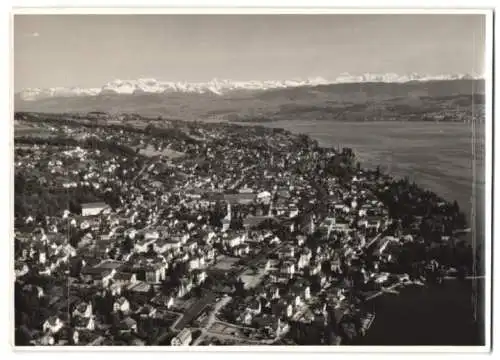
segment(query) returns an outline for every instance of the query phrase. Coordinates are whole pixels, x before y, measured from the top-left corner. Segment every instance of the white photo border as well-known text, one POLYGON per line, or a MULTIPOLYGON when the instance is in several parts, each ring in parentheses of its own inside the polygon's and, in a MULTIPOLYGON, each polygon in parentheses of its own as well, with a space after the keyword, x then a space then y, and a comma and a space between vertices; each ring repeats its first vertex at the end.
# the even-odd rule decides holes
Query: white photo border
MULTIPOLYGON (((2 201, 2 211, 6 211, 2 219, 9 222, 2 228, 9 229, 6 240, 10 247, 9 252, 2 252, 10 257, 2 263, 9 265, 9 278, 5 285, 9 288, 9 308, 7 313, 11 315, 4 323, 9 325, 9 330, 5 335, 13 347, 13 268, 13 245, 11 240, 13 236, 13 207, 12 184, 13 165, 12 152, 13 144, 12 107, 13 89, 12 14, 123 14, 180 14, 193 13, 216 14, 258 14, 269 13, 276 14, 353 13, 406 14, 410 13, 469 14, 484 14, 486 18, 486 63, 484 76, 486 81, 485 161, 485 228, 486 278, 492 280, 492 253, 493 195, 492 188, 493 166, 493 97, 493 12, 484 9, 492 6, 482 6, 480 1, 473 2, 479 8, 458 9, 436 8, 421 9, 421 5, 429 7, 437 5, 429 1, 407 1, 415 8, 406 8, 390 9, 389 7, 401 7, 393 1, 378 1, 377 5, 388 3, 387 8, 375 7, 368 1, 352 1, 348 3, 359 8, 326 8, 332 1, 308 1, 307 6, 294 4, 298 1, 288 1, 284 4, 270 5, 273 1, 254 1, 244 7, 222 8, 192 6, 201 2, 184 1, 172 2, 168 5, 158 4, 162 6, 177 6, 173 8, 156 8, 143 6, 152 6, 151 1, 132 5, 130 1, 87 1, 84 6, 100 6, 102 7, 71 8, 67 5, 81 5, 74 1, 60 2, 49 4, 44 8, 16 8, 11 11, 7 45, 9 52, 9 74, 10 86, 6 117, 2 123, 5 128, 1 134, 10 138, 3 140, 2 162, 8 153, 5 165, 9 170, 10 180, 4 187, 8 192, 4 198, 11 201, 2 201), (137 5, 142 7, 117 8, 106 8, 101 6, 119 6, 137 5), (270 7, 253 7, 259 3, 270 7), (57 9, 50 6, 65 6, 57 9), (281 8, 286 5, 295 7, 281 8)), ((268 346, 196 347, 190 348, 188 352, 246 352, 261 353, 265 352, 280 353, 292 352, 296 353, 360 353, 364 354, 383 353, 449 353, 458 354, 483 352, 489 352, 491 348, 492 321, 491 317, 492 295, 492 281, 486 281, 485 346, 464 347, 442 346, 398 346, 376 347, 369 346, 357 347, 342 346, 338 347, 310 346, 268 346)), ((17 352, 25 352, 40 351, 40 355, 44 353, 65 352, 122 352, 123 357, 132 356, 136 351, 158 352, 184 352, 188 350, 171 347, 139 347, 129 346, 125 348, 117 346, 89 348, 89 347, 54 348, 35 347, 14 347, 17 352)), ((43 6, 46 1, 25 1, 15 6, 43 6)), ((232 1, 219 1, 216 5, 235 5, 232 1)))

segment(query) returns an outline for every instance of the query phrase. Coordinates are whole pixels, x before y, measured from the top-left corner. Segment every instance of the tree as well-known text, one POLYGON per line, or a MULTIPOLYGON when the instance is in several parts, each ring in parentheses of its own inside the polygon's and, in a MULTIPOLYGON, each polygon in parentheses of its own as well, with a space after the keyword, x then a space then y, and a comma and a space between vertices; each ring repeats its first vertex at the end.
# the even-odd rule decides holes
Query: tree
POLYGON ((131 253, 135 245, 133 239, 132 239, 128 236, 126 236, 122 244, 124 253, 131 253))
POLYGON ((203 295, 202 287, 198 286, 194 288, 194 296, 198 298, 201 298, 203 295))
POLYGON ((70 276, 73 277, 79 277, 83 266, 82 264, 82 260, 78 258, 74 259, 73 258, 70 262, 70 276))
POLYGON ((318 276, 313 276, 311 280, 311 287, 310 289, 312 293, 317 293, 321 290, 320 277, 318 276))
POLYGON ((151 244, 148 246, 147 255, 152 256, 156 254, 156 252, 155 252, 153 244, 151 244))
POLYGON ((15 334, 15 345, 18 346, 26 346, 30 345, 30 340, 31 342, 32 338, 26 326, 22 326, 22 327, 16 329, 15 334))
POLYGON ((155 297, 156 293, 155 287, 151 285, 149 288, 148 293, 148 297, 149 299, 153 299, 155 297))

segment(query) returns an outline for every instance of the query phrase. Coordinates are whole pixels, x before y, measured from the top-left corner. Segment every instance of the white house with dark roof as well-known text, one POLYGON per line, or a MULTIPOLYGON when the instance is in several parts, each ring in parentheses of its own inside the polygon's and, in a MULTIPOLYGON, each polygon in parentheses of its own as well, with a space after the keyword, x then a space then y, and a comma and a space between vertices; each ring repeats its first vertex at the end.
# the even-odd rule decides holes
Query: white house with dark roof
POLYGON ((102 202, 93 202, 91 203, 84 203, 80 206, 82 206, 82 215, 85 216, 94 216, 99 214, 109 206, 106 203, 102 202))
POLYGON ((94 317, 87 318, 83 317, 77 317, 73 320, 74 322, 74 326, 76 330, 87 330, 91 331, 95 330, 95 322, 94 317))
POLYGON ((105 287, 109 285, 110 280, 113 278, 116 273, 116 269, 109 269, 97 267, 84 267, 81 272, 81 275, 84 281, 88 282, 93 281, 97 285, 101 285, 105 287))
POLYGON ((53 316, 49 318, 43 323, 42 328, 44 332, 49 332, 54 334, 60 331, 64 325, 63 321, 58 317, 57 316, 53 316))
POLYGON ((192 340, 192 335, 190 330, 186 328, 185 328, 177 335, 171 340, 171 345, 174 346, 189 346, 192 340))
POLYGON ((129 311, 130 309, 130 304, 128 300, 124 297, 122 296, 115 301, 113 305, 113 311, 118 312, 116 311, 121 311, 125 313, 129 311))
POLYGON ((92 303, 82 302, 77 305, 76 306, 72 314, 73 317, 77 317, 88 318, 92 317, 93 313, 92 307, 92 303))
POLYGON ((136 275, 135 273, 119 272, 114 276, 113 280, 115 283, 127 286, 128 285, 135 283, 137 280, 136 275))
POLYGON ((120 332, 123 333, 137 332, 137 321, 131 318, 132 317, 127 317, 120 322, 118 327, 120 332))
POLYGON ((286 274, 290 276, 293 276, 295 272, 295 266, 294 262, 290 261, 285 261, 281 264, 280 269, 281 273, 286 274))

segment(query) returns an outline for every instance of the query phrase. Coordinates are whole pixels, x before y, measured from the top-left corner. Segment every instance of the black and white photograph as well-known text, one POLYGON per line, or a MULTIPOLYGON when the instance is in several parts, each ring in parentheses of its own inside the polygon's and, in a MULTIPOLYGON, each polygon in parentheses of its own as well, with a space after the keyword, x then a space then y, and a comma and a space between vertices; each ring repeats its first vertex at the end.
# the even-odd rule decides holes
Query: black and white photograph
POLYGON ((14 348, 109 347, 122 346, 164 349, 171 347, 312 347, 334 348, 399 347, 466 347, 482 349, 490 345, 491 229, 486 220, 491 194, 491 164, 487 164, 486 147, 491 147, 491 45, 492 12, 484 10, 398 12, 328 11, 174 11, 112 12, 16 11, 11 12, 12 52, 12 232, 12 327, 14 348))

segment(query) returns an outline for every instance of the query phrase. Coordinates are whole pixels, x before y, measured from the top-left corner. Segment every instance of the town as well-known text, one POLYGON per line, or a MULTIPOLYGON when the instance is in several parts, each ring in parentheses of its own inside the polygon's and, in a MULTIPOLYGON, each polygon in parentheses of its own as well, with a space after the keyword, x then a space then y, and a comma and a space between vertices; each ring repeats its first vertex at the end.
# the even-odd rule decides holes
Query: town
POLYGON ((363 169, 350 148, 323 148, 310 138, 279 129, 223 123, 186 122, 166 119, 147 119, 128 113, 112 119, 107 113, 73 114, 15 113, 15 309, 16 345, 153 345, 182 346, 229 345, 351 345, 368 331, 377 314, 371 299, 384 294, 396 294, 401 287, 441 283, 448 277, 466 278, 480 270, 470 245, 463 238, 468 225, 456 202, 449 202, 405 179, 395 179, 377 169, 363 169))

